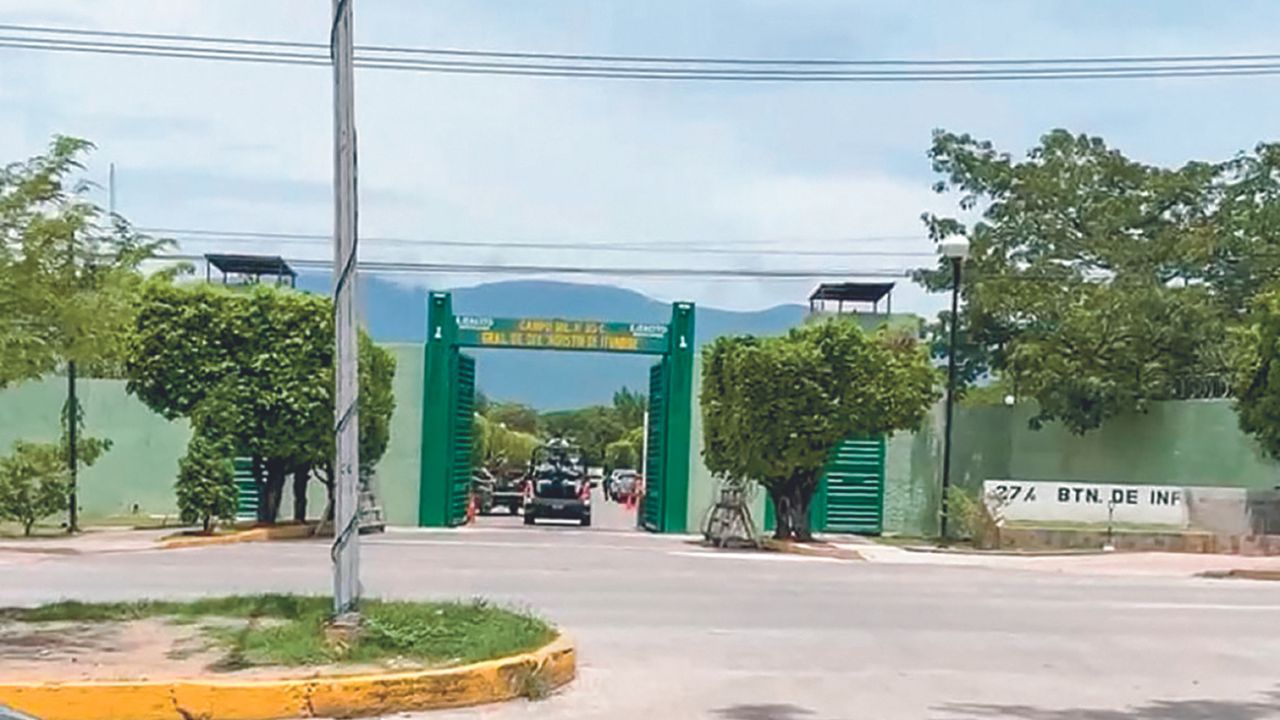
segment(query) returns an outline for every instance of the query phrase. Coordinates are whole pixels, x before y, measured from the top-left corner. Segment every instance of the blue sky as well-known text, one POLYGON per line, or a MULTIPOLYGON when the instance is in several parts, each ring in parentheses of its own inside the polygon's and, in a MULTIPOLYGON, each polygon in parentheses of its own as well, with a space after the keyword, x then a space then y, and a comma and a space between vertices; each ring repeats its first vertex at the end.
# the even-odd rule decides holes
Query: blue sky
MULTIPOLYGON (((971 132, 1019 153, 1054 126, 1100 135, 1139 159, 1164 164, 1225 157, 1275 135, 1279 78, 905 85, 725 85, 450 76, 362 71, 357 78, 362 234, 424 239, 422 246, 367 246, 365 256, 383 259, 484 263, 878 269, 918 264, 921 258, 705 257, 662 251, 639 254, 432 248, 430 239, 696 244, 929 251, 917 218, 923 210, 947 210, 954 199, 932 195, 926 149, 932 128, 971 132), (874 243, 850 238, 899 237, 874 243)), ((1022 57, 1269 52, 1274 50, 1280 3, 1155 0, 924 2, 789 0, 690 2, 356 0, 357 43, 562 52, 738 56, 886 58, 1022 57)), ((54 132, 80 135, 100 145, 89 172, 104 181, 108 161, 117 164, 119 209, 138 225, 319 233, 330 231, 330 91, 328 70, 0 50, 0 156, 12 160, 37 152, 54 132)), ((0 22, 316 41, 327 39, 327 2, 315 0, 2 0, 0 22)), ((690 282, 605 278, 665 299, 681 298, 723 307, 748 308, 802 300, 812 282, 690 282)), ((943 301, 906 286, 894 306, 932 314, 943 301)), ((223 248, 328 258, 323 244, 223 248)), ((401 281, 440 286, 478 282, 474 277, 422 277, 401 281)))

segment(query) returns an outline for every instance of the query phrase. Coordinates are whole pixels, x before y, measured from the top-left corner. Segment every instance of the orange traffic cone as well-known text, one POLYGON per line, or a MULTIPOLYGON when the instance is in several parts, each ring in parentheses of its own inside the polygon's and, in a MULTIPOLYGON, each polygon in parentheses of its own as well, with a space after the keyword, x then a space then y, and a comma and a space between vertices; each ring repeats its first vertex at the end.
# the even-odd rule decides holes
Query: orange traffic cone
POLYGON ((467 524, 472 524, 475 522, 477 514, 477 506, 475 496, 470 495, 467 510, 467 524))

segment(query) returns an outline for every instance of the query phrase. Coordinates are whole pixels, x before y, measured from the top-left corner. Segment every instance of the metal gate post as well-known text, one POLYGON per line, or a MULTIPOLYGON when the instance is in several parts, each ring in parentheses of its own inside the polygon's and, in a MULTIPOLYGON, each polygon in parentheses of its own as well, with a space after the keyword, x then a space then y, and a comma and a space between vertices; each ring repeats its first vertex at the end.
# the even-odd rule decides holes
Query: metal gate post
POLYGON ((450 464, 451 454, 450 412, 456 379, 454 375, 451 361, 456 335, 456 321, 453 315, 450 292, 431 292, 428 301, 422 408, 420 481, 419 496, 418 525, 425 527, 448 527, 449 521, 450 464))
POLYGON ((693 303, 678 302, 673 304, 670 331, 671 346, 667 360, 667 385, 665 437, 666 449, 662 491, 664 495, 663 513, 664 517, 662 531, 670 533, 684 533, 687 528, 688 494, 691 450, 693 378, 695 343, 695 309, 693 303))

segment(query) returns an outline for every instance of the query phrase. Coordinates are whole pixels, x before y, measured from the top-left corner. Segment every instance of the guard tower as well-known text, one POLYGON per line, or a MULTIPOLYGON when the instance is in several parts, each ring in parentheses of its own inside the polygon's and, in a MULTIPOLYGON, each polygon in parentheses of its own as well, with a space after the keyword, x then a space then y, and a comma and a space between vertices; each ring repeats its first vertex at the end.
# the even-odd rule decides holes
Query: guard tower
POLYGON ((274 256, 231 254, 205 254, 206 266, 206 281, 212 282, 212 270, 216 269, 221 273, 223 284, 260 284, 264 278, 273 279, 276 285, 286 285, 296 288, 296 273, 281 256, 274 256))
POLYGON ((870 283, 849 282, 845 283, 822 283, 809 296, 809 315, 828 314, 867 314, 888 316, 892 314, 892 293, 895 283, 870 283), (882 314, 879 305, 883 299, 885 306, 882 314))

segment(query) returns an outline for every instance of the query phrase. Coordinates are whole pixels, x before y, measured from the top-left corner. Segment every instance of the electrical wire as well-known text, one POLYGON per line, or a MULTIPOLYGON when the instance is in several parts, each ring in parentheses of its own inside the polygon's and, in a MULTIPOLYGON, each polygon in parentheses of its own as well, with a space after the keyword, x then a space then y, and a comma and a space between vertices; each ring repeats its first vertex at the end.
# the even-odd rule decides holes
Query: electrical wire
MULTIPOLYGON (((447 48, 428 48, 376 45, 356 45, 355 50, 382 53, 522 59, 670 64, 797 66, 993 66, 1053 65, 1058 64, 1132 64, 1271 61, 1280 60, 1280 54, 1263 53, 1251 54, 1153 55, 1129 56, 962 59, 852 59, 830 58, 731 58, 727 57, 583 54, 515 51, 499 51, 447 48)), ((328 51, 330 46, 322 43, 199 35, 118 31, 17 24, 0 24, 0 30, 44 34, 189 42, 296 48, 328 51)))
MULTIPOLYGON (((611 243, 510 241, 475 241, 363 237, 360 243, 387 246, 411 247, 427 250, 447 247, 454 248, 488 248, 510 250, 591 251, 595 252, 644 253, 660 252, 679 255, 703 255, 783 257, 793 256, 808 257, 934 257, 936 253, 923 251, 872 250, 826 250, 759 248, 755 249, 709 246, 677 245, 654 245, 646 243, 611 243)), ((296 233, 225 232, 208 230, 189 230, 169 228, 137 228, 139 232, 176 239, 215 239, 220 243, 243 244, 265 241, 289 244, 317 245, 332 240, 330 235, 296 233)), ((838 240, 829 243, 835 245, 846 241, 838 240)), ((924 237, 909 237, 915 241, 924 237)))
MULTIPOLYGON (((332 234, 316 233, 229 230, 203 228, 159 227, 135 226, 135 230, 148 235, 229 238, 280 240, 297 239, 330 241, 332 234)), ((646 250, 681 250, 689 248, 689 240, 669 241, 654 240, 618 243, 594 242, 546 243, 557 248, 592 249, 622 246, 646 250)), ((508 247, 519 244, 506 241, 443 241, 426 238, 417 239, 385 237, 361 237, 362 242, 374 241, 399 244, 430 245, 443 242, 469 247, 508 247)), ((842 237, 821 239, 821 242, 833 244, 860 243, 872 243, 928 240, 924 235, 877 235, 842 237)), ((805 241, 805 238, 780 238, 771 240, 751 239, 734 240, 730 242, 734 249, 750 246, 787 244, 805 241)))
MULTIPOLYGON (((1130 58, 1128 62, 1107 64, 1104 59, 1066 63, 1067 58, 1051 58, 1039 62, 1049 67, 1030 67, 1036 60, 1019 60, 1016 68, 1006 65, 1014 60, 974 61, 934 61, 925 69, 885 69, 833 70, 790 66, 783 69, 683 67, 655 67, 644 64, 612 64, 614 59, 628 56, 596 56, 610 59, 610 64, 584 64, 580 59, 553 64, 527 62, 529 58, 555 54, 515 53, 520 61, 511 61, 511 53, 448 50, 486 59, 482 62, 466 60, 370 57, 356 57, 356 67, 419 72, 543 77, 649 80, 705 80, 763 82, 963 82, 975 81, 1176 78, 1271 75, 1280 73, 1280 56, 1262 55, 1130 58), (1226 59, 1200 60, 1196 57, 1226 59), (960 67, 938 67, 964 64, 960 67)), ((328 65, 332 61, 324 53, 284 51, 281 47, 310 49, 312 45, 230 38, 171 36, 186 44, 55 39, 6 35, 0 37, 0 48, 249 62, 291 65, 328 65), (191 43, 193 37, 204 43, 239 45, 248 48, 204 47, 191 43)), ((445 52, 424 48, 383 48, 377 52, 399 54, 445 52)), ((99 36, 136 38, 140 35, 100 31, 78 31, 99 36)), ((646 62, 692 62, 688 59, 646 58, 646 62)), ((769 61, 768 65, 785 65, 787 61, 769 61)), ((917 61, 883 61, 892 65, 917 61)), ((852 65, 861 61, 833 61, 852 65)))
MULTIPOLYGON (((358 271, 385 274, 552 274, 559 275, 664 278, 723 278, 746 279, 799 280, 823 278, 881 277, 886 278, 908 278, 914 269, 859 268, 765 269, 703 268, 604 266, 585 267, 566 265, 528 264, 508 264, 500 265, 482 264, 360 260, 357 264, 358 271)), ((332 268, 333 261, 313 258, 284 258, 292 266, 317 269, 332 268)), ((203 255, 176 253, 165 253, 152 256, 154 261, 174 261, 201 262, 205 260, 203 255)))

